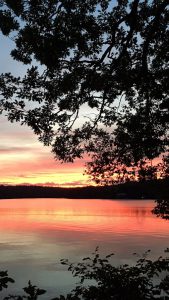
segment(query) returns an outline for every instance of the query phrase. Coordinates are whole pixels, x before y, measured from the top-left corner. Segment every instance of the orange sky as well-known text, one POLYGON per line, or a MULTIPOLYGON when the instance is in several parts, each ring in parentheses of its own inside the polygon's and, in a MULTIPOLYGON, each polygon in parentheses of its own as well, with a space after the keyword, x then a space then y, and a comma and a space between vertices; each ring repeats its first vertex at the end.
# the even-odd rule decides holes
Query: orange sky
POLYGON ((68 164, 61 164, 54 160, 50 147, 44 147, 42 143, 39 142, 37 137, 27 127, 22 127, 18 124, 12 124, 7 121, 5 117, 0 116, 0 129, 1 127, 0 136, 0 184, 41 184, 51 186, 55 185, 60 186, 79 186, 88 184, 88 176, 83 175, 84 169, 84 160, 68 164))
POLYGON ((50 147, 46 147, 38 141, 38 137, 28 128, 16 123, 9 123, 4 116, 0 116, 0 184, 10 184, 14 185, 23 184, 29 185, 28 184, 52 186, 59 186, 68 187, 89 185, 93 184, 87 175, 84 175, 84 171, 85 159, 76 161, 73 163, 62 164, 54 159, 53 155, 50 147))
POLYGON ((53 155, 50 147, 46 147, 38 141, 38 137, 26 126, 22 126, 18 123, 9 123, 5 117, 1 115, 0 120, 0 184, 10 184, 14 185, 23 184, 29 184, 38 185, 71 187, 76 186, 92 185, 93 183, 86 174, 84 176, 84 167, 86 160, 77 160, 73 163, 62 164, 54 159, 53 155))

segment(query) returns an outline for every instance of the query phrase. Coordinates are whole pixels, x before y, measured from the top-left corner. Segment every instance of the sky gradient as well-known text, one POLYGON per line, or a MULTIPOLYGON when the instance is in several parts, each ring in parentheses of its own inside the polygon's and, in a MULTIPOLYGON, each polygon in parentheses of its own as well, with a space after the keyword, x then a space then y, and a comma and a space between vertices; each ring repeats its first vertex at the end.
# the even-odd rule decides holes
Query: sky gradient
MULTIPOLYGON (((89 184, 87 175, 83 175, 84 171, 84 160, 79 160, 74 163, 62 164, 54 160, 50 147, 44 147, 43 144, 38 141, 38 137, 27 127, 22 126, 18 123, 9 123, 5 116, 0 115, 0 184, 31 184, 53 186, 81 186, 89 184)), ((0 73, 6 72, 10 72, 15 75, 20 76, 24 75, 27 67, 22 64, 12 60, 10 57, 10 52, 13 47, 12 41, 11 40, 0 35, 0 47, 1 51, 0 62, 0 73)))
POLYGON ((88 184, 88 177, 84 175, 83 176, 85 160, 79 160, 72 164, 62 164, 54 160, 50 147, 44 147, 42 143, 38 142, 37 137, 27 127, 22 127, 18 124, 12 124, 7 122, 6 118, 1 116, 0 121, 1 130, 0 135, 0 184, 30 184, 54 186, 80 186, 88 184))

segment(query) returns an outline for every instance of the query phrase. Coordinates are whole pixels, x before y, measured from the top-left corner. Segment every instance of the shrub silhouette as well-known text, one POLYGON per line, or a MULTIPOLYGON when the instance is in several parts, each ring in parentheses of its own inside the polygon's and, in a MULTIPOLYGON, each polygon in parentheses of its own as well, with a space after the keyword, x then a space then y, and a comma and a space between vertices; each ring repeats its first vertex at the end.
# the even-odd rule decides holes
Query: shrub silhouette
MULTIPOLYGON (((169 299, 169 257, 165 256, 165 257, 160 256, 158 259, 154 260, 149 259, 148 255, 150 251, 145 252, 142 256, 138 258, 135 264, 131 265, 125 264, 118 266, 114 266, 110 260, 113 255, 113 253, 103 258, 101 258, 97 247, 92 256, 83 258, 82 262, 78 263, 72 263, 66 259, 61 260, 62 264, 67 266, 69 271, 71 271, 73 276, 78 278, 79 282, 71 292, 65 296, 61 295, 50 300, 104 300, 147 300, 164 299, 165 294, 165 299, 169 299)), ((13 299, 18 300, 28 299, 26 300, 37 300, 42 294, 46 293, 46 291, 35 286, 29 280, 28 286, 23 289, 25 293, 24 295, 10 295, 3 300, 13 299)), ((7 272, 0 272, 0 290, 7 287, 8 283, 14 283, 13 279, 9 278, 7 272)), ((169 248, 164 251, 169 253, 169 248)))

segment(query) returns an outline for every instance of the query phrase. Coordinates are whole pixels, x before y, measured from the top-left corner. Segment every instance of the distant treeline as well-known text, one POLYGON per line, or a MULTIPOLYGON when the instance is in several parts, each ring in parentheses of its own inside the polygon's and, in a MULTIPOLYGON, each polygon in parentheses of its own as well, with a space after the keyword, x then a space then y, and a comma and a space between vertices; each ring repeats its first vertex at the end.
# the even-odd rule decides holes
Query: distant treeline
POLYGON ((105 199, 148 199, 169 198, 169 178, 166 179, 156 180, 141 182, 130 182, 122 184, 111 186, 98 186, 96 187, 92 186, 84 187, 68 188, 52 187, 30 186, 10 186, 0 185, 0 199, 26 198, 64 198, 98 199, 96 198, 105 199))

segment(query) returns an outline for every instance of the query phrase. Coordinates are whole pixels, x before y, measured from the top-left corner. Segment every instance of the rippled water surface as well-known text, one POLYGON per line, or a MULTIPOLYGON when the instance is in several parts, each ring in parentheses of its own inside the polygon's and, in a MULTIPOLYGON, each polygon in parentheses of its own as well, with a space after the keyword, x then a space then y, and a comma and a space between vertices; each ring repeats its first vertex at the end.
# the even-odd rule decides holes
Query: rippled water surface
MULTIPOLYGON (((0 200, 0 269, 8 269, 10 275, 15 278, 17 288, 24 287, 29 279, 34 283, 48 290, 50 296, 55 296, 63 292, 69 291, 73 287, 74 280, 71 275, 60 265, 59 260, 62 258, 70 258, 71 261, 79 261, 82 257, 90 255, 98 245, 101 253, 106 254, 113 252, 117 254, 115 257, 115 263, 129 263, 133 261, 132 253, 137 252, 142 253, 148 249, 152 249, 151 257, 156 257, 162 253, 163 249, 169 246, 169 222, 158 218, 152 215, 151 211, 154 206, 154 202, 150 200, 97 200, 43 199, 16 199, 12 200, 0 200)), ((18 292, 11 284, 11 292, 18 292)))

